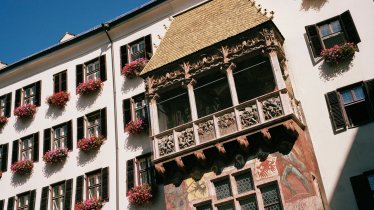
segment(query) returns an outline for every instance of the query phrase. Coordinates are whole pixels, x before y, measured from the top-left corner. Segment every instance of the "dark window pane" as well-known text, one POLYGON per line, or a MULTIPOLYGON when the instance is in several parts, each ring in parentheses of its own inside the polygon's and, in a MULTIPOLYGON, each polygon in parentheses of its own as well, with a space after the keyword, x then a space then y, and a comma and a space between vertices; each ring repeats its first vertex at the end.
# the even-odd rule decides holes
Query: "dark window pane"
POLYGON ((218 209, 219 210, 235 210, 235 208, 233 204, 234 203, 228 203, 217 207, 218 209))
POLYGON ((161 94, 160 98, 157 104, 158 112, 159 124, 159 128, 161 132, 163 131, 191 121, 191 115, 189 101, 188 97, 187 90, 182 88, 178 88, 163 94, 161 94))
POLYGON ((260 188, 261 192, 265 209, 266 210, 282 210, 282 207, 280 199, 279 190, 277 184, 273 184, 260 188))
POLYGON ((374 174, 370 174, 372 175, 368 175, 368 179, 370 187, 371 190, 374 191, 374 174))
POLYGON ((345 107, 346 113, 350 122, 351 126, 358 126, 366 123, 370 121, 371 119, 369 109, 367 104, 366 101, 362 101, 357 103, 356 103, 349 105, 348 105, 345 107))
POLYGON ((338 33, 340 34, 332 35, 331 37, 324 39, 323 38, 324 45, 325 43, 325 48, 331 48, 335 46, 336 45, 343 45, 346 41, 344 33, 338 33))
POLYGON ((202 205, 196 207, 196 210, 212 210, 212 207, 210 203, 202 205))
POLYGON ((238 98, 240 103, 252 99, 270 92, 274 91, 276 87, 273 74, 271 65, 269 60, 260 60, 256 59, 254 60, 249 60, 238 64, 234 72, 234 77, 238 98))
POLYGON ((218 200, 226 198, 231 196, 231 187, 229 181, 229 179, 225 179, 223 180, 222 180, 214 182, 215 189, 217 198, 218 200))
POLYGON ((257 205, 256 198, 255 196, 251 196, 253 197, 246 198, 242 200, 239 201, 241 209, 242 210, 256 210, 258 209, 257 205))
POLYGON ((199 117, 202 117, 218 111, 232 106, 230 91, 227 79, 227 76, 220 73, 214 73, 196 80, 198 80, 194 90, 196 101, 197 112, 199 117))
POLYGON ((251 172, 248 172, 235 176, 237 187, 238 192, 239 194, 253 190, 252 177, 251 172))

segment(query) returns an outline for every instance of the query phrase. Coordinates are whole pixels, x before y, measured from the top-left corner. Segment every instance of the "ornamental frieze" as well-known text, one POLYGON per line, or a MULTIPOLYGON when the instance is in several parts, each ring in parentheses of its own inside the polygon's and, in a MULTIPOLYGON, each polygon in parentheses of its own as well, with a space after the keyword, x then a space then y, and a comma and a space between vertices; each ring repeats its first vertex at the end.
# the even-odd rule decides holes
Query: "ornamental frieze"
POLYGON ((189 147, 195 144, 194 137, 194 135, 193 128, 188 128, 182 131, 181 131, 177 137, 179 145, 179 148, 182 149, 189 147))
POLYGON ((173 136, 174 135, 171 134, 167 135, 158 140, 159 155, 162 156, 163 156, 170 153, 174 152, 175 148, 175 146, 173 136))

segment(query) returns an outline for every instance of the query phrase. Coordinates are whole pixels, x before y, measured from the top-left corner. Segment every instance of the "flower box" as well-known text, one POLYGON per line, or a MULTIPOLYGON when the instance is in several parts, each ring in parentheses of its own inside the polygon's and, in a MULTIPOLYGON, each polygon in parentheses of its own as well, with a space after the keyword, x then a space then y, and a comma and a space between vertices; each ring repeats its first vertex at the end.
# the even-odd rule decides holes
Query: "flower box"
POLYGON ((336 65, 344 61, 347 61, 352 59, 355 54, 356 49, 356 45, 352 43, 346 43, 340 46, 338 44, 331 48, 325 49, 321 52, 321 55, 327 64, 328 63, 334 65, 336 65))
POLYGON ((57 148, 59 149, 51 150, 49 151, 44 154, 43 159, 46 163, 51 164, 61 163, 61 162, 65 161, 68 155, 68 149, 66 148, 57 148))
POLYGON ((147 184, 143 184, 143 185, 136 186, 130 189, 127 194, 130 204, 136 206, 144 206, 150 203, 153 197, 153 193, 152 188, 151 186, 147 184))
POLYGON ((88 81, 81 83, 80 83, 76 89, 76 93, 79 95, 85 95, 92 94, 98 92, 102 89, 103 83, 101 80, 88 80, 88 81))
POLYGON ((60 92, 55 93, 47 98, 47 103, 52 106, 55 106, 62 109, 62 107, 63 109, 68 101, 69 101, 70 95, 68 92, 62 91, 60 92))
POLYGON ((13 173, 14 174, 22 175, 31 174, 33 167, 33 162, 30 160, 24 160, 16 162, 11 165, 11 170, 13 173))
POLYGON ((103 205, 103 201, 100 199, 89 199, 75 204, 74 210, 98 210, 102 209, 103 205))
POLYGON ((143 131, 146 127, 147 123, 143 120, 138 118, 134 121, 130 121, 130 122, 126 124, 125 131, 130 133, 131 134, 135 135, 138 134, 143 131))
POLYGON ((88 152, 93 151, 99 149, 104 142, 104 141, 102 136, 95 137, 97 136, 92 136, 92 137, 80 139, 78 142, 78 147, 80 150, 84 152, 88 152))
POLYGON ((8 122, 8 118, 4 116, 0 116, 0 129, 4 127, 7 123, 8 122))
POLYGON ((33 117, 36 112, 36 105, 29 104, 25 104, 25 105, 17 107, 14 111, 14 115, 16 116, 20 119, 28 119, 33 117))
POLYGON ((132 78, 136 77, 142 71, 146 64, 147 64, 148 60, 143 58, 139 58, 127 64, 123 67, 122 71, 121 71, 124 76, 131 79, 132 78))

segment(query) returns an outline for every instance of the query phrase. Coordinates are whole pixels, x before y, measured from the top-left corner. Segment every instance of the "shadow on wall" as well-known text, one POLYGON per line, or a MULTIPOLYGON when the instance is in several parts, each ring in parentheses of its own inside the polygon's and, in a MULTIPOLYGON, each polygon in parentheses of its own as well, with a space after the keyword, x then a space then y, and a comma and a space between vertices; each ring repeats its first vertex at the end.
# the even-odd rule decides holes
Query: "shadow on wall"
POLYGON ((142 78, 138 77, 136 77, 132 79, 125 78, 123 83, 122 86, 121 90, 123 94, 127 94, 127 93, 131 92, 137 88, 141 85, 143 81, 142 78))
POLYGON ((49 120, 49 118, 55 119, 61 116, 62 116, 62 115, 65 111, 65 107, 64 109, 60 109, 52 106, 49 106, 46 112, 46 116, 49 120))
POLYGON ((16 187, 20 186, 24 184, 29 180, 32 175, 33 174, 29 175, 21 175, 13 174, 11 180, 11 185, 15 187, 16 187))
POLYGON ((29 119, 18 119, 17 117, 16 122, 13 127, 14 127, 17 132, 20 132, 26 130, 30 125, 34 119, 35 115, 33 118, 29 119))
POLYGON ((100 96, 102 92, 101 93, 102 89, 99 93, 95 93, 87 95, 78 96, 78 100, 77 101, 76 107, 79 111, 83 111, 87 108, 91 107, 95 102, 99 96, 100 96))
POLYGON ((138 150, 142 148, 143 148, 144 143, 147 142, 150 144, 151 144, 150 137, 149 139, 149 134, 146 132, 142 132, 142 133, 135 135, 129 135, 126 142, 125 140, 124 147, 124 148, 126 151, 130 151, 133 152, 138 150))
POLYGON ((49 165, 51 164, 45 164, 44 169, 43 167, 43 172, 44 176, 46 176, 48 178, 54 174, 60 171, 61 171, 64 166, 64 162, 62 163, 55 164, 49 165))
POLYGON ((329 1, 327 0, 302 0, 301 9, 307 11, 311 9, 319 11, 317 10, 319 10, 329 1))
MULTIPOLYGON (((374 135, 373 131, 374 127, 374 123, 370 123, 362 126, 358 128, 351 147, 349 152, 346 157, 347 157, 334 190, 331 200, 329 202, 332 210, 351 210, 358 209, 355 197, 350 180, 350 178, 361 174, 367 171, 374 169, 374 155, 373 151, 374 145, 374 135)), ((341 139, 342 141, 346 141, 348 139, 341 139)), ((344 135, 344 131, 343 133, 337 135, 344 135)), ((335 150, 331 147, 331 151, 335 150)), ((370 209, 374 208, 373 205, 370 209)))
POLYGON ((77 160, 78 166, 80 166, 82 167, 88 164, 93 162, 96 158, 96 157, 98 154, 100 150, 100 149, 97 150, 86 153, 86 152, 79 151, 79 155, 77 156, 77 160))
POLYGON ((348 71, 349 71, 350 68, 353 67, 352 60, 353 59, 342 62, 336 65, 332 65, 325 62, 322 63, 319 67, 320 74, 320 78, 324 80, 324 81, 328 81, 332 80, 337 77, 343 74, 348 71))

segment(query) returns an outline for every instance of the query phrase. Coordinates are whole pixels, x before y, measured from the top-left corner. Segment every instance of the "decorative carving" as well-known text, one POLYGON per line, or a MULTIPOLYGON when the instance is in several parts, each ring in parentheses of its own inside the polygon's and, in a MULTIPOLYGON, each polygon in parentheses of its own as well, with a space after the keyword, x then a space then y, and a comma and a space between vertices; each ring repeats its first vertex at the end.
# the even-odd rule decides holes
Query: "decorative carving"
POLYGON ((188 128, 183 131, 181 131, 177 137, 180 150, 191 146, 195 144, 194 137, 193 128, 188 128))
POLYGON ((211 133, 214 129, 214 121, 212 120, 208 120, 205 122, 199 123, 198 126, 198 131, 199 135, 203 135, 207 133, 211 133))
POLYGON ((177 165, 180 169, 184 169, 185 166, 183 161, 181 157, 176 157, 175 160, 177 164, 177 165))
POLYGON ((245 108, 240 114, 240 118, 241 124, 243 128, 246 128, 259 123, 259 119, 258 112, 257 108, 255 104, 254 104, 250 106, 245 108))
POLYGON ((164 174, 166 170, 165 169, 162 163, 157 163, 159 164, 155 164, 155 168, 158 173, 163 174, 164 174))
POLYGON ((249 143, 246 136, 241 136, 237 138, 237 141, 242 149, 247 150, 249 147, 249 143))
POLYGON ((252 53, 252 52, 262 48, 266 47, 264 37, 252 34, 251 36, 247 35, 239 40, 239 42, 234 43, 227 47, 226 46, 227 52, 227 59, 228 61, 241 56, 252 53))
POLYGON ((223 115, 219 117, 218 118, 218 124, 219 128, 227 128, 234 124, 235 122, 235 117, 233 113, 228 113, 223 115))
POLYGON ((261 33, 261 31, 259 32, 265 39, 267 47, 268 46, 277 44, 275 43, 276 39, 274 33, 275 32, 271 29, 263 28, 261 33))
POLYGON ((167 135, 158 140, 159 155, 161 156, 174 152, 175 148, 175 146, 173 136, 174 135, 171 134, 167 135))
POLYGON ((204 150, 199 150, 194 152, 195 157, 199 160, 203 160, 202 161, 206 160, 206 157, 203 151, 204 150))
POLYGON ((266 128, 265 128, 261 130, 261 132, 263 136, 264 140, 270 140, 271 139, 271 135, 268 129, 266 128))
POLYGON ((267 99, 261 102, 264 115, 265 116, 265 120, 269 120, 274 118, 283 115, 283 110, 280 97, 278 96, 274 96, 274 97, 267 99))
POLYGON ((184 80, 184 73, 181 71, 183 70, 177 70, 169 72, 168 72, 164 75, 156 75, 150 76, 146 78, 146 86, 147 94, 150 95, 154 94, 156 92, 161 88, 174 84, 183 80, 184 80))
POLYGON ((198 58, 197 59, 195 58, 190 59, 189 73, 192 75, 195 75, 202 72, 216 67, 223 64, 224 58, 221 53, 214 51, 213 51, 209 53, 209 55, 204 54, 198 58))
POLYGON ((218 153, 225 154, 226 154, 226 151, 222 143, 219 143, 215 145, 216 149, 220 152, 218 153))

